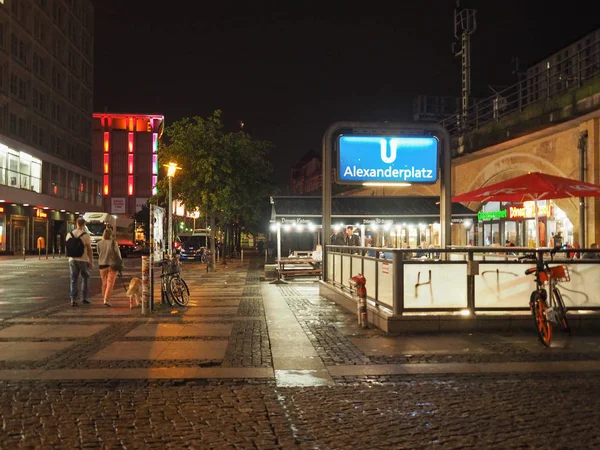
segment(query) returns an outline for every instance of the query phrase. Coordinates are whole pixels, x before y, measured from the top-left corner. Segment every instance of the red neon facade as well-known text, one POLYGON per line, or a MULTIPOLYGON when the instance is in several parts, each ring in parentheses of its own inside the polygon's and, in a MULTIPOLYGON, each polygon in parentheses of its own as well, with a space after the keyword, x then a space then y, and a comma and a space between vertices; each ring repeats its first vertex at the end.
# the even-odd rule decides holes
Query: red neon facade
POLYGON ((152 195, 156 194, 155 188, 158 178, 158 145, 164 129, 164 116, 157 115, 110 113, 93 114, 93 132, 96 136, 93 140, 94 144, 92 156, 94 171, 102 176, 103 209, 112 214, 134 214, 152 195))

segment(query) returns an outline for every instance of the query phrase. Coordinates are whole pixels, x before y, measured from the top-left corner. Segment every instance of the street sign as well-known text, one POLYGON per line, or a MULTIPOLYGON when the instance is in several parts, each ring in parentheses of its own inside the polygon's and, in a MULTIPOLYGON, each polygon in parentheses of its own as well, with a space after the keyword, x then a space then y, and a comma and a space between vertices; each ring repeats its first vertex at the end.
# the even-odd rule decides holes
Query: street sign
POLYGON ((439 143, 437 138, 426 136, 376 136, 342 135, 338 139, 338 168, 337 181, 343 184, 356 184, 375 183, 398 184, 414 183, 423 184, 435 184, 438 179, 439 143))

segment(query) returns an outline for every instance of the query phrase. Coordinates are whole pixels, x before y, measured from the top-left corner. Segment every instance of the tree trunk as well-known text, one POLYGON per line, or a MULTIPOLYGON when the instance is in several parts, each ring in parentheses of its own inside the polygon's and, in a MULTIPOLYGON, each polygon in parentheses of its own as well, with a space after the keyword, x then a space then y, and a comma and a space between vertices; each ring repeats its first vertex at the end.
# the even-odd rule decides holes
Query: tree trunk
POLYGON ((212 257, 210 260, 210 265, 209 270, 214 270, 214 263, 216 256, 216 252, 215 227, 215 215, 214 211, 211 211, 210 216, 210 246, 212 257))
POLYGON ((228 236, 227 227, 223 225, 222 243, 221 247, 222 251, 222 258, 221 263, 222 265, 226 265, 227 244, 228 236))

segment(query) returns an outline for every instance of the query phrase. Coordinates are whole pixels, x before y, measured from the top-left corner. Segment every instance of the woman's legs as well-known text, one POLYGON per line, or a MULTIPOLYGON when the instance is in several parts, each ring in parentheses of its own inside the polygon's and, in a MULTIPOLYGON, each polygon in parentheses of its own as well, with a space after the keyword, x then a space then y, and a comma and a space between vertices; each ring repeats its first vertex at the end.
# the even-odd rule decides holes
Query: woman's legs
POLYGON ((105 269, 108 271, 106 285, 106 289, 104 293, 104 303, 108 305, 113 290, 117 275, 117 271, 115 271, 109 268, 105 269))
POLYGON ((104 299, 107 285, 108 271, 109 273, 110 268, 106 268, 100 269, 100 273, 102 286, 101 290, 102 296, 104 299))

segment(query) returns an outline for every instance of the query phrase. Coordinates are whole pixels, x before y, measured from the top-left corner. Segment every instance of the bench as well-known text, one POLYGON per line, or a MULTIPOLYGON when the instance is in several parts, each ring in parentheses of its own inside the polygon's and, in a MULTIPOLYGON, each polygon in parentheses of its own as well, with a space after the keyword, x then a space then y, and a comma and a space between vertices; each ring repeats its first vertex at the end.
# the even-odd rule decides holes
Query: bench
POLYGON ((286 278, 293 278, 307 276, 316 276, 320 277, 322 273, 321 269, 317 269, 313 268, 314 269, 286 269, 281 272, 281 277, 285 279, 286 278))

